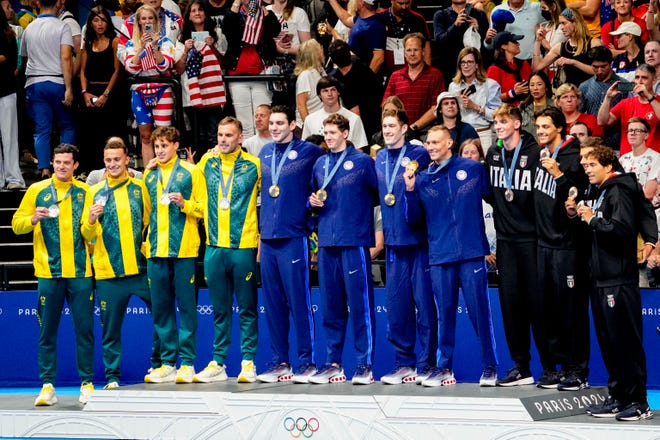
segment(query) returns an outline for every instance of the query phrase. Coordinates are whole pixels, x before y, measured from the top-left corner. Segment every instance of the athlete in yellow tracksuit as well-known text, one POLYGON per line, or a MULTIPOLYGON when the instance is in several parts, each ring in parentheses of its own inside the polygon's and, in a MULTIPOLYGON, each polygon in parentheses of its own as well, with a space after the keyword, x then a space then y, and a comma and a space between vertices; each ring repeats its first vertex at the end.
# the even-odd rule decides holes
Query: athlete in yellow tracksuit
POLYGON ((38 318, 40 327, 38 357, 40 378, 44 386, 35 402, 36 406, 56 404, 57 400, 53 386, 57 371, 57 359, 56 346, 59 325, 65 299, 71 311, 76 339, 76 364, 82 383, 79 401, 83 404, 87 402, 92 392, 94 341, 93 329, 94 305, 90 258, 79 227, 86 193, 88 188, 86 184, 73 179, 73 174, 78 165, 78 150, 74 145, 62 144, 55 148, 53 159, 54 177, 34 184, 30 186, 12 220, 12 229, 17 235, 33 232, 35 276, 38 280, 38 318))
POLYGON ((233 298, 235 294, 239 312, 242 362, 238 382, 254 382, 256 378, 256 369, 253 362, 256 354, 258 337, 258 300, 256 276, 256 256, 258 244, 257 196, 261 182, 260 159, 240 149, 242 126, 238 118, 228 117, 220 121, 217 130, 217 145, 214 152, 206 153, 197 165, 205 177, 207 194, 205 208, 206 246, 204 262, 205 274, 214 315, 214 340, 213 359, 204 370, 192 378, 196 382, 215 382, 227 379, 224 362, 227 356, 231 340, 233 298))
POLYGON ((162 365, 145 376, 145 382, 152 383, 172 382, 191 383, 194 373, 193 363, 196 356, 196 339, 197 321, 195 275, 195 259, 198 254, 200 239, 198 228, 198 219, 203 217, 203 207, 205 195, 205 186, 202 173, 195 165, 178 159, 179 132, 173 127, 158 127, 152 135, 156 158, 155 169, 147 170, 143 179, 143 197, 148 226, 146 245, 147 271, 150 288, 154 326, 160 340, 162 365), (175 372, 177 354, 181 359, 181 367, 175 372), (179 313, 179 330, 177 336, 176 317, 177 305, 179 313))

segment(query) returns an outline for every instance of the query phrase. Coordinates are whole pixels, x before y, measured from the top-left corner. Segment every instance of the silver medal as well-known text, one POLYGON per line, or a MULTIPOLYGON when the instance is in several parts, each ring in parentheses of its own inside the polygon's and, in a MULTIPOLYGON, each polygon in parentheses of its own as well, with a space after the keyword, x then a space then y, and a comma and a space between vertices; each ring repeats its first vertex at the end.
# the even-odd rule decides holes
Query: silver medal
POLYGON ((97 195, 95 198, 95 203, 96 205, 105 206, 107 202, 108 198, 107 196, 103 195, 97 195))
POLYGON ((49 205, 48 210, 49 214, 48 214, 50 218, 56 218, 59 216, 60 212, 58 205, 54 204, 50 206, 49 205))
POLYGON ((541 149, 540 154, 540 158, 541 160, 547 158, 549 158, 551 155, 549 150, 546 146, 546 148, 541 149))
POLYGON ((578 189, 574 186, 570 188, 568 192, 568 197, 573 198, 574 198, 578 196, 578 189))
POLYGON ((171 201, 169 197, 169 193, 163 193, 160 198, 160 203, 164 205, 168 205, 172 202, 171 201))
POLYGON ((219 203, 220 208, 224 210, 225 210, 229 209, 230 205, 230 203, 228 199, 226 198, 222 198, 219 203))

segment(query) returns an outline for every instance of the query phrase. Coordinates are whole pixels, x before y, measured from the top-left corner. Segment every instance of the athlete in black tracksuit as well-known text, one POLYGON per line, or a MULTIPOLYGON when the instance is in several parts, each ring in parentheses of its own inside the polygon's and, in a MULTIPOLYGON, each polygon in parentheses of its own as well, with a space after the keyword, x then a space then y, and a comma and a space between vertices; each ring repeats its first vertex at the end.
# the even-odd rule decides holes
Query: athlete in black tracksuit
POLYGON ((492 197, 488 202, 494 207, 494 218, 497 237, 497 258, 500 277, 499 294, 505 334, 511 357, 515 364, 505 377, 496 382, 501 386, 509 386, 535 383, 529 368, 530 357, 530 325, 533 332, 536 345, 542 360, 550 364, 540 319, 542 313, 537 278, 537 241, 533 194, 533 187, 539 160, 539 147, 534 138, 522 130, 520 150, 516 161, 512 164, 516 150, 505 150, 500 141, 487 152, 486 165, 490 177, 492 197), (512 180, 513 200, 506 201, 506 180, 502 159, 506 158, 508 168, 515 167, 512 180))
POLYGON ((586 219, 592 232, 592 244, 591 267, 595 286, 591 299, 595 328, 604 362, 609 374, 608 389, 610 396, 602 405, 590 407, 588 412, 597 417, 615 417, 619 420, 636 420, 653 416, 647 405, 646 382, 647 377, 645 352, 642 342, 642 320, 637 261, 637 234, 640 230, 645 243, 654 243, 657 239, 657 228, 649 214, 653 212, 649 202, 640 197, 640 188, 633 173, 612 175, 601 184, 597 192, 597 200, 594 206, 594 216, 586 219))
POLYGON ((572 221, 566 214, 564 203, 572 186, 581 193, 587 188, 588 180, 580 161, 580 146, 578 140, 569 135, 556 147, 553 155, 562 174, 555 178, 540 162, 536 171, 534 187, 534 201, 538 242, 538 282, 542 297, 542 312, 539 318, 543 321, 544 337, 549 354, 546 364, 542 364, 544 371, 537 383, 538 387, 566 390, 577 390, 587 387, 589 352, 589 303, 588 250, 578 244, 579 231, 584 234, 584 225, 572 221), (557 364, 561 365, 563 371, 557 371, 557 364))

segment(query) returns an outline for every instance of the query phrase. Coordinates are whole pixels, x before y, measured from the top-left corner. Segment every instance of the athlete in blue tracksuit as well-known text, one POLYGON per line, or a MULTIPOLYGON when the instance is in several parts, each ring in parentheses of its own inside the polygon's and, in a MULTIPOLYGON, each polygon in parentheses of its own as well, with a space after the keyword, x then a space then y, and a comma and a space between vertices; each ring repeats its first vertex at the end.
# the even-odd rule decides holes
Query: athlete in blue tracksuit
POLYGON ((327 346, 327 358, 325 366, 309 379, 310 383, 344 382, 345 378, 341 363, 349 312, 354 335, 354 345, 357 356, 358 367, 352 380, 354 384, 369 384, 373 382, 372 366, 374 353, 375 325, 374 296, 369 249, 375 245, 373 210, 378 198, 377 181, 373 158, 358 151, 346 141, 349 131, 349 121, 341 115, 333 114, 324 121, 324 136, 331 153, 316 161, 313 172, 310 204, 318 213, 319 256, 318 261, 322 314, 327 346))
POLYGON ((404 139, 409 121, 404 111, 386 110, 382 116, 382 132, 386 149, 379 151, 375 162, 378 182, 386 251, 386 297, 388 324, 387 335, 395 350, 395 368, 380 379, 385 384, 419 383, 430 375, 436 364, 437 336, 437 311, 430 281, 428 258, 428 242, 425 224, 411 226, 406 222, 403 199, 405 191, 403 174, 407 167, 425 170, 431 160, 424 146, 411 144, 404 139), (415 356, 416 330, 419 335, 420 352, 418 357, 415 356))
POLYGON ((496 386, 496 361, 493 327, 487 288, 487 276, 484 256, 490 253, 484 226, 482 208, 482 197, 489 194, 488 180, 485 168, 479 163, 468 159, 452 156, 452 142, 449 130, 439 125, 429 130, 426 146, 433 162, 427 170, 416 175, 410 170, 406 170, 406 190, 405 200, 406 218, 413 225, 425 218, 429 236, 429 260, 431 267, 431 279, 439 311, 439 344, 440 356, 437 369, 421 384, 425 386, 451 385, 456 383, 452 367, 455 342, 456 314, 460 282, 471 322, 479 338, 483 372, 480 382, 481 386, 496 386))
POLYGON ((314 323, 311 310, 311 295, 309 279, 309 251, 307 238, 311 229, 307 208, 307 200, 313 165, 324 152, 318 146, 298 139, 292 134, 295 127, 295 115, 291 109, 281 106, 274 106, 269 121, 269 129, 274 142, 266 144, 260 153, 262 176, 262 189, 260 219, 260 263, 264 301, 267 311, 266 315, 273 354, 273 364, 271 368, 257 377, 262 382, 290 381, 306 383, 308 377, 316 372, 313 347, 314 323), (296 333, 298 360, 298 368, 293 375, 289 358, 289 316, 292 317, 296 333))

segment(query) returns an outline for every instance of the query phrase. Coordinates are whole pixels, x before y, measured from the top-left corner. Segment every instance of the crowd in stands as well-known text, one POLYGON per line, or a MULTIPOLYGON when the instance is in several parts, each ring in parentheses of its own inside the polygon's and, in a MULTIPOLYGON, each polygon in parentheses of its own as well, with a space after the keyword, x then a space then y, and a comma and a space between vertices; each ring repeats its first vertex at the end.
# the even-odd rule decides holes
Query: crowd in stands
MULTIPOLYGON (((187 261, 197 240, 192 227, 202 217, 213 238, 207 244, 207 276, 222 284, 219 265, 255 271, 253 252, 260 242, 261 269, 269 314, 274 366, 257 377, 253 361, 256 348, 256 285, 234 286, 241 305, 241 346, 245 364, 238 381, 344 382, 341 358, 350 306, 358 364, 353 383, 373 383, 373 284, 364 262, 379 255, 367 249, 385 245, 390 328, 388 336, 396 351, 396 368, 381 381, 439 386, 455 384, 452 361, 458 286, 462 285, 482 355, 481 386, 534 384, 529 366, 531 332, 544 368, 537 386, 572 391, 588 388, 589 357, 588 308, 590 294, 595 324, 610 376, 610 399, 590 409, 593 416, 635 420, 651 417, 644 389, 646 371, 639 318, 639 285, 654 285, 653 269, 658 266, 656 208, 660 207, 660 101, 660 7, 657 2, 528 0, 438 2, 431 30, 411 0, 392 0, 388 6, 376 0, 328 0, 319 8, 299 8, 294 0, 180 0, 145 0, 120 4, 99 0, 81 24, 65 8, 65 0, 42 0, 23 6, 0 0, 0 133, 3 149, 0 185, 14 190, 26 185, 18 172, 20 99, 25 99, 41 178, 51 178, 52 136, 80 148, 79 174, 108 164, 107 139, 116 135, 128 143, 131 131, 136 131, 134 146, 146 172, 142 186, 152 217, 146 267, 153 286, 170 293, 167 299, 151 297, 160 358, 144 381, 210 382, 225 379, 227 316, 216 315, 214 358, 202 372, 194 374, 194 308, 181 273, 194 274, 187 261), (312 357, 307 300, 308 273, 281 263, 307 262, 307 236, 302 225, 285 223, 308 211, 318 223, 318 262, 324 328, 328 342, 326 364, 317 370, 312 357), (505 333, 514 366, 498 380, 487 288, 487 270, 498 271, 505 333), (169 216, 166 235, 179 226, 180 253, 167 254, 153 231, 169 216), (214 211, 230 209, 229 190, 235 183, 242 196, 243 228, 214 211), (289 311, 298 336, 299 367, 294 375, 288 356, 289 311), (175 296, 180 305, 179 371, 173 303, 175 296), (256 224, 257 188, 262 184, 260 238, 256 224), (442 190, 432 189, 436 176, 447 176, 442 190), (628 227, 617 229, 621 205, 628 227), (631 313, 611 316, 615 303, 631 313), (177 192, 167 190, 179 172, 177 192), (301 164, 297 170, 285 164, 286 158, 301 164), (624 337, 610 327, 627 327, 624 337), (249 174, 236 174, 223 161, 249 174), (416 337, 423 351, 415 357, 416 337)), ((23 220, 22 233, 49 216, 44 209, 23 220)), ((233 295, 223 290, 214 305, 219 311, 233 295)), ((98 219, 88 195, 89 224, 98 219)), ((78 153, 60 147, 56 154, 78 158, 78 153)), ((89 388, 81 391, 81 400, 89 399, 89 388)), ((53 402, 48 390, 40 402, 53 402)), ((118 383, 118 370, 107 381, 118 383)))

